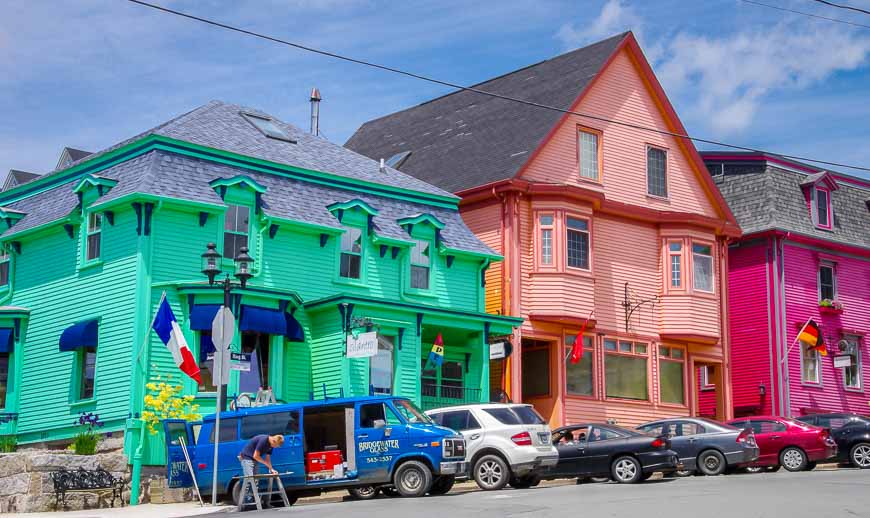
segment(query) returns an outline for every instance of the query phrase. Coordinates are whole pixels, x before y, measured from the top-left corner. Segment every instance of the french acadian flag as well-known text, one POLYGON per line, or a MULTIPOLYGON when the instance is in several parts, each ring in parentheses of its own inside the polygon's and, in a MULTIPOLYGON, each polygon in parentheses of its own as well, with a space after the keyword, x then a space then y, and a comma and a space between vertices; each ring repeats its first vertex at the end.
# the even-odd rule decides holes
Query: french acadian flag
POLYGON ((167 300, 163 298, 152 326, 171 353, 176 364, 180 370, 199 383, 201 382, 200 371, 197 362, 188 346, 170 306, 167 300))

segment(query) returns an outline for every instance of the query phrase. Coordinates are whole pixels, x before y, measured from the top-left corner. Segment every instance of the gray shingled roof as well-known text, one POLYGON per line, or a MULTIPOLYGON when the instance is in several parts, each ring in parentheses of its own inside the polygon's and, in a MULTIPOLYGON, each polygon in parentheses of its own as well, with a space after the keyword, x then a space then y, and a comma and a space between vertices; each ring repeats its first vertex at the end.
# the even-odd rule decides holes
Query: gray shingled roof
MULTIPOLYGON (((409 236, 395 221, 425 212, 432 214, 446 224, 442 234, 442 240, 446 246, 463 250, 488 254, 493 253, 464 224, 458 211, 408 202, 389 197, 360 193, 248 170, 164 151, 152 151, 146 154, 121 163, 100 172, 100 176, 117 180, 117 185, 94 203, 103 204, 131 193, 150 194, 219 205, 225 204, 210 184, 213 180, 243 175, 251 178, 268 189, 262 198, 264 211, 267 215, 337 228, 341 228, 339 222, 327 209, 330 204, 359 198, 378 210, 379 214, 374 218, 375 232, 382 236, 408 240, 409 236)), ((7 206, 28 213, 23 219, 3 235, 8 236, 70 215, 79 202, 72 190, 79 181, 74 181, 7 206)))
MULTIPOLYGON (((314 136, 292 125, 283 122, 264 112, 251 108, 219 101, 212 101, 204 105, 147 131, 89 156, 83 160, 89 160, 149 135, 160 135, 192 143, 291 166, 353 178, 425 193, 453 197, 450 193, 388 167, 384 173, 380 172, 379 162, 348 150, 321 137, 314 136), (297 144, 267 137, 241 116, 241 111, 270 118, 287 133, 297 144)), ((77 165, 81 160, 72 164, 77 165)))
POLYGON ((27 183, 39 177, 39 174, 18 170, 10 169, 3 185, 4 190, 15 186, 27 183))
POLYGON ((810 175, 770 165, 765 167, 758 163, 748 165, 733 173, 715 177, 719 190, 728 203, 745 235, 776 229, 793 232, 826 240, 870 249, 870 211, 866 205, 870 190, 844 181, 838 181, 839 189, 831 193, 831 201, 834 215, 833 230, 829 231, 817 228, 808 209, 801 186, 810 178, 820 179, 820 174, 810 175))
MULTIPOLYGON (((513 177, 563 115, 559 112, 521 104, 469 91, 460 91, 366 123, 346 142, 346 147, 375 159, 388 158, 398 153, 412 151, 400 167, 402 171, 449 191, 455 192, 513 177)), ((567 109, 591 82, 628 33, 624 33, 597 43, 475 85, 479 89, 567 109)))

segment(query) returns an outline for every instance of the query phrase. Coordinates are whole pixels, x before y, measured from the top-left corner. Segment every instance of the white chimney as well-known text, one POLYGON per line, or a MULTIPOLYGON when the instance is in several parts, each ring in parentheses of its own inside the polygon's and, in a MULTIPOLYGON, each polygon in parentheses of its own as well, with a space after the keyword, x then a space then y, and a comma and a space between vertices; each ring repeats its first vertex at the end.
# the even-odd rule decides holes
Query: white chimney
POLYGON ((380 165, 379 167, 380 173, 385 173, 386 171, 385 159, 381 157, 380 161, 380 165))
POLYGON ((320 102, 322 98, 318 88, 312 88, 310 97, 311 111, 310 133, 316 136, 319 136, 319 112, 320 102))

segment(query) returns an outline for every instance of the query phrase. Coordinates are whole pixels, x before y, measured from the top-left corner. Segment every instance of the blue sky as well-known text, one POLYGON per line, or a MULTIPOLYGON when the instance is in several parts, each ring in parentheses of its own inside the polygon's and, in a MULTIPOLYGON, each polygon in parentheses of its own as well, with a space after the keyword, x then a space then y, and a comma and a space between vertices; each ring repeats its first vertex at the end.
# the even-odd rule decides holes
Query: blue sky
MULTIPOLYGON (((797 155, 870 167, 870 30, 794 15, 735 0, 587 0, 415 1, 333 0, 181 1, 153 0, 167 6, 318 47, 469 85, 629 29, 634 30, 690 134, 797 155)), ((308 95, 313 85, 323 92, 321 129, 327 138, 342 144, 362 122, 449 92, 446 88, 306 53, 153 11, 121 0, 81 0, 74 2, 32 1, 3 3, 0 13, 0 175, 13 168, 42 173, 53 169, 63 145, 96 151, 215 98, 259 108, 307 129, 308 95)), ((851 14, 806 0, 763 0, 768 3, 870 25, 870 16, 851 14)), ((870 8, 870 0, 847 0, 853 5, 870 8)))

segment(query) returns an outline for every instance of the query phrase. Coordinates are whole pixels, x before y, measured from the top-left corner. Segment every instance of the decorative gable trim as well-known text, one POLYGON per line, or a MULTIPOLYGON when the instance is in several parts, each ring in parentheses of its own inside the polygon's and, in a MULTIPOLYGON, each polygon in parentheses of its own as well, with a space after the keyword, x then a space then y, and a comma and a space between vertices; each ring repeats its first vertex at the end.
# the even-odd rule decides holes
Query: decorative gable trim
POLYGON ((0 219, 5 223, 5 227, 4 231, 10 228, 23 218, 27 213, 13 209, 4 207, 0 207, 0 219))
POLYGON ((74 188, 73 192, 79 195, 80 199, 82 194, 92 188, 96 188, 100 197, 106 193, 118 183, 117 180, 101 176, 89 174, 81 178, 81 179, 74 188))
POLYGON ((839 189, 839 186, 833 175, 827 171, 823 171, 818 173, 810 175, 800 184, 803 189, 806 189, 810 187, 821 187, 831 192, 839 189))
POLYGON ((341 223, 344 211, 356 209, 361 211, 369 216, 369 219, 379 214, 379 211, 367 203, 359 199, 352 199, 347 201, 335 203, 326 207, 341 223))
POLYGON ((427 213, 423 213, 412 216, 398 219, 397 223, 404 228, 410 234, 414 225, 421 224, 429 224, 437 230, 439 231, 445 229, 445 224, 433 215, 427 213))
POLYGON ((225 196, 227 188, 234 186, 252 190, 258 194, 264 194, 268 189, 249 177, 244 175, 239 175, 231 178, 222 178, 216 179, 210 182, 209 185, 218 192, 222 199, 225 196))

